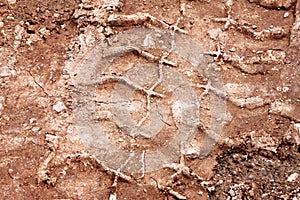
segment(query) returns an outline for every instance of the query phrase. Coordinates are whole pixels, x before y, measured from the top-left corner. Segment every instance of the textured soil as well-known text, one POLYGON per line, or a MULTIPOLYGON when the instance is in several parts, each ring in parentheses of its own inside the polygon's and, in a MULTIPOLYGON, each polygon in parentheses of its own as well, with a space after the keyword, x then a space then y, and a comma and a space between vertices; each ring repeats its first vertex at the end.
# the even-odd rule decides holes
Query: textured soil
MULTIPOLYGON (((300 199, 300 1, 294 0, 179 0, 164 0, 160 1, 148 0, 105 0, 101 1, 79 0, 54 1, 44 0, 0 0, 0 178, 0 199, 182 199, 300 199), (185 31, 187 35, 201 45, 211 66, 220 73, 226 95, 226 118, 220 137, 208 155, 200 157, 195 153, 202 137, 201 133, 207 128, 211 111, 209 101, 210 93, 201 100, 199 119, 202 123, 195 138, 195 149, 190 149, 193 153, 185 153, 175 161, 174 165, 143 174, 139 173, 118 172, 102 164, 84 144, 76 132, 76 123, 73 116, 75 83, 82 62, 95 46, 104 41, 108 41, 119 33, 139 27, 167 29, 178 22, 177 27, 185 31), (137 16, 136 13, 148 13, 151 17, 115 22, 109 21, 109 16, 113 14, 124 16, 137 16)), ((98 100, 95 104, 99 123, 105 126, 104 132, 108 137, 111 143, 123 149, 140 152, 157 150, 172 139, 177 128, 176 119, 172 118, 170 106, 175 101, 164 85, 159 85, 155 91, 163 94, 166 98, 151 97, 151 103, 159 101, 168 114, 162 131, 152 139, 142 138, 133 139, 114 123, 112 124, 109 101, 115 82, 108 82, 97 87, 98 100)), ((135 52, 131 52, 113 62, 111 71, 107 70, 105 73, 121 74, 130 71, 130 67, 149 61, 135 52)), ((192 85, 205 84, 205 79, 198 74, 182 59, 172 54, 167 58, 179 64, 175 69, 192 85)), ((133 103, 140 110, 130 113, 132 118, 138 122, 147 114, 146 99, 141 93, 135 92, 132 99, 133 103)), ((204 92, 204 88, 194 88, 197 98, 204 92)), ((154 71, 142 70, 133 74, 154 73, 154 71)), ((161 56, 159 51, 151 49, 152 55, 161 56)), ((145 80, 158 77, 149 75, 145 80)))

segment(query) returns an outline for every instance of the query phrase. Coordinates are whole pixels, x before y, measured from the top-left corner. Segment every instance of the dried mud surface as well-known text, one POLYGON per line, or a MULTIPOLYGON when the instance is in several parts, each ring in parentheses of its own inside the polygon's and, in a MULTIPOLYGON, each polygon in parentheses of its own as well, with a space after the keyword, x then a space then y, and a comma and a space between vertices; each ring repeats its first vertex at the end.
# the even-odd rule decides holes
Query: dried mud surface
MULTIPOLYGON (((113 0, 92 1, 88 0, 45 1, 37 0, 0 0, 0 191, 0 199, 193 199, 300 199, 300 22, 300 1, 294 0, 182 0, 178 1, 130 0, 123 1, 113 0), (120 173, 103 165, 88 152, 76 133, 73 112, 73 102, 72 93, 75 89, 74 82, 78 73, 78 65, 99 42, 109 39, 118 33, 138 27, 163 28, 171 28, 176 22, 179 29, 185 31, 187 35, 202 45, 212 66, 220 72, 226 97, 226 123, 216 145, 206 157, 200 158, 192 154, 185 154, 172 165, 144 175, 138 174, 120 173)), ((163 147, 176 129, 176 121, 170 117, 166 121, 167 125, 157 138, 133 140, 110 122, 111 113, 105 111, 114 83, 110 83, 98 87, 99 100, 96 104, 99 123, 104 123, 111 142, 123 149, 142 150, 163 147)), ((118 73, 125 71, 124 66, 130 66, 146 60, 133 52, 115 61, 113 68, 118 73)), ((143 99, 134 103, 142 111, 130 113, 137 122, 147 113, 145 98, 136 92, 134 99, 143 99)), ((186 63, 173 55, 169 55, 168 59, 179 63, 177 70, 183 74, 187 71, 192 71, 186 63)), ((205 116, 209 115, 208 102, 204 99, 200 107, 202 123, 205 128, 207 122, 205 116)), ((192 84, 204 84, 205 80, 197 75, 185 76, 192 84)), ((161 85, 156 91, 164 93, 168 98, 162 102, 166 109, 173 100, 161 85)), ((194 88, 197 96, 201 96, 204 90, 194 88)), ((159 56, 159 52, 153 51, 153 55, 159 56)))

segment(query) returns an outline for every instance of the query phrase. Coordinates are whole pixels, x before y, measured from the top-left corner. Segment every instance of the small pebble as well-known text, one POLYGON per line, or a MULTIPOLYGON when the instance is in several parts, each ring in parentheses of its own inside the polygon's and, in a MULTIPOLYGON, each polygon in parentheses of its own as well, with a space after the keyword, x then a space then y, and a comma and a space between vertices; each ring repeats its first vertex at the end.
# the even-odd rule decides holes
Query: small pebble
POLYGON ((233 196, 234 198, 235 194, 234 190, 230 189, 228 193, 229 193, 232 198, 233 196))
POLYGON ((53 106, 53 110, 57 112, 58 113, 66 109, 66 107, 63 102, 60 101, 58 102, 54 105, 53 106))
POLYGON ((16 0, 8 0, 8 2, 7 0, 8 4, 15 4, 16 2, 16 0))
POLYGON ((300 132, 300 123, 296 123, 295 125, 294 123, 295 128, 300 132))
POLYGON ((296 180, 298 178, 299 174, 298 173, 294 173, 290 175, 287 180, 288 182, 292 182, 296 180))
POLYGON ((285 12, 283 17, 285 18, 289 17, 289 13, 287 12, 285 12))
POLYGON ((2 110, 4 106, 5 98, 2 96, 0 96, 0 116, 1 114, 1 110, 2 110))
POLYGON ((46 29, 48 28, 41 28, 39 31, 39 33, 43 36, 49 36, 50 35, 50 31, 48 30, 46 29))
POLYGON ((30 124, 34 123, 38 120, 36 118, 32 118, 29 120, 30 124))
POLYGON ((55 18, 59 18, 60 15, 58 13, 54 13, 53 15, 55 18))
POLYGON ((221 29, 219 28, 214 28, 216 29, 212 29, 208 31, 208 34, 210 38, 214 40, 218 39, 221 34, 223 33, 221 29))
POLYGON ((229 49, 229 51, 234 52, 237 50, 235 49, 237 48, 233 47, 229 49))
POLYGON ((40 129, 40 127, 33 127, 32 130, 34 132, 38 132, 40 129))
POLYGON ((210 192, 211 192, 215 191, 215 187, 213 186, 209 187, 206 189, 210 192))
POLYGON ((11 174, 15 171, 14 170, 10 168, 9 170, 8 168, 8 173, 11 174))
POLYGON ((11 71, 10 70, 7 66, 3 66, 5 67, 1 67, 0 70, 0 77, 6 77, 12 75, 11 71))

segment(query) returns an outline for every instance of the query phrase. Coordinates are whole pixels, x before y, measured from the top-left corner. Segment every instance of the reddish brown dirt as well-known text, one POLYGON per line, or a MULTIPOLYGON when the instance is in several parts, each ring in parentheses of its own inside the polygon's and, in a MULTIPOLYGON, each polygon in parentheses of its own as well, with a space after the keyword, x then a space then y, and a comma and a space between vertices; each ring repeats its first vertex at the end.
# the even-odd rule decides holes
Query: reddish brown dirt
MULTIPOLYGON (((184 162, 190 173, 183 172, 171 180, 176 170, 165 168, 145 174, 126 174, 132 179, 118 178, 117 187, 113 186, 115 175, 90 155, 76 134, 72 113, 73 105, 72 92, 76 89, 73 82, 78 72, 78 66, 88 52, 101 41, 108 39, 121 32, 137 27, 163 28, 148 19, 138 23, 125 23, 118 27, 107 22, 109 12, 104 9, 104 5, 119 1, 110 1, 70 0, 66 1, 0 0, 0 179, 0 199, 108 199, 115 191, 118 199, 198 199, 300 199, 300 33, 300 0, 284 4, 280 0, 266 1, 235 0, 229 10, 225 0, 183 0, 179 1, 127 0, 113 8, 111 13, 128 15, 140 12, 147 13, 171 25, 176 23, 178 17, 182 17, 178 27, 184 30, 208 52, 215 52, 220 45, 221 55, 208 58, 220 72, 226 93, 227 115, 226 124, 217 143, 208 156, 200 158, 194 155, 184 155, 184 162), (228 9, 236 23, 225 28, 224 23, 216 22, 215 18, 226 18, 228 9), (244 27, 249 27, 256 32, 265 31, 263 36, 257 37, 244 27), (280 27, 283 31, 277 34, 271 31, 280 27)), ((113 124, 99 120, 99 123, 107 123, 107 134, 115 133, 110 140, 117 145, 121 137, 124 143, 118 145, 125 149, 132 148, 139 151, 163 146, 176 128, 170 117, 168 127, 150 142, 144 139, 136 140, 132 145, 129 137, 125 135, 113 124)), ((136 55, 127 56, 115 62, 115 69, 121 74, 123 66, 137 63, 141 58, 136 55)), ((112 91, 112 84, 98 87, 103 98, 112 91)), ((181 64, 177 69, 182 72, 190 68, 181 60, 173 55, 169 56, 181 64)), ((202 115, 209 115, 209 105, 203 102, 201 109, 206 110, 201 116, 205 128, 207 121, 202 115)), ((142 112, 131 114, 139 120, 146 112, 145 107, 142 112)), ((203 78, 190 77, 189 82, 197 81, 202 84, 203 78)), ((197 95, 204 91, 199 88, 197 95)))

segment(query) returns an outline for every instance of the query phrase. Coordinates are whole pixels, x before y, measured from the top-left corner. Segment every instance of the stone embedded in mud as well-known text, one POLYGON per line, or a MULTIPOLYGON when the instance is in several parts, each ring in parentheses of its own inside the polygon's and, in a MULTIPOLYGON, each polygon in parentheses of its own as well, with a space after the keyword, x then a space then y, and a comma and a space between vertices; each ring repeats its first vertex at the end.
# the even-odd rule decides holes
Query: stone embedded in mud
POLYGON ((288 18, 290 14, 287 12, 285 12, 283 16, 284 18, 288 18))
POLYGON ((212 29, 208 31, 208 34, 211 39, 216 40, 220 37, 221 34, 223 34, 222 29, 218 28, 214 28, 216 29, 212 29))
POLYGON ((280 9, 282 8, 287 9, 291 7, 296 1, 297 0, 249 0, 250 1, 248 2, 255 3, 264 7, 274 9, 280 9))
POLYGON ((57 112, 58 113, 59 113, 66 109, 66 107, 63 102, 60 101, 58 102, 54 105, 53 106, 53 110, 57 112))
POLYGON ((34 126, 31 130, 34 132, 39 132, 37 131, 41 130, 41 128, 36 126, 34 126))
POLYGON ((0 96, 0 114, 1 116, 2 112, 4 106, 3 106, 5 99, 3 96, 0 96))
POLYGON ((16 0, 10 0, 6 1, 8 2, 8 4, 12 5, 10 4, 15 4, 16 2, 16 0))
POLYGON ((256 96, 255 97, 241 98, 229 98, 234 104, 242 108, 254 109, 255 108, 260 107, 264 105, 265 101, 262 97, 256 96))
POLYGON ((232 83, 227 83, 224 87, 225 90, 227 94, 228 99, 234 104, 239 107, 244 108, 252 109, 263 106, 264 104, 268 102, 268 99, 266 99, 265 88, 262 87, 259 89, 253 85, 240 84, 232 83), (255 91, 261 93, 259 94, 255 94, 255 91))
POLYGON ((44 27, 43 29, 42 27, 39 31, 39 32, 41 35, 41 36, 45 37, 50 35, 50 30, 48 30, 48 29, 44 27))
POLYGON ((294 123, 294 127, 300 132, 300 123, 296 123, 295 125, 294 123))
POLYGON ((287 117, 297 122, 300 121, 300 116, 298 110, 300 109, 297 106, 289 103, 276 101, 276 102, 271 103, 270 113, 280 114, 282 116, 287 117))
POLYGON ((289 182, 294 182, 299 176, 299 174, 298 173, 294 173, 290 175, 287 180, 289 182))
POLYGON ((11 71, 10 71, 9 67, 5 66, 3 67, 1 67, 0 70, 0 77, 6 77, 12 75, 11 71))
POLYGON ((112 119, 112 115, 113 116, 111 112, 109 111, 101 111, 97 113, 97 116, 99 120, 108 120, 112 119))

